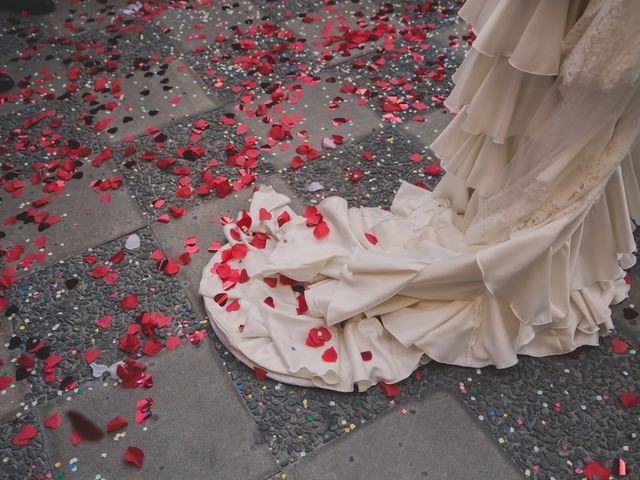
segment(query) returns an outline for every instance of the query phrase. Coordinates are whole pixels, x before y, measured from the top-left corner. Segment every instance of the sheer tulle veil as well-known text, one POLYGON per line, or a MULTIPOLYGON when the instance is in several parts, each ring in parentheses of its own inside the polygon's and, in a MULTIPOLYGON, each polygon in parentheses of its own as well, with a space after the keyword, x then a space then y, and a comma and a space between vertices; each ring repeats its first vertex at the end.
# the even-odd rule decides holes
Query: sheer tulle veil
POLYGON ((464 240, 467 245, 488 245, 502 241, 523 228, 541 225, 561 216, 578 215, 584 211, 585 202, 598 198, 608 178, 637 141, 635 134, 640 117, 640 92, 638 86, 640 74, 640 2, 636 0, 607 0, 598 10, 563 63, 561 73, 525 132, 522 142, 508 166, 503 187, 499 192, 481 201, 477 213, 467 229, 464 240))

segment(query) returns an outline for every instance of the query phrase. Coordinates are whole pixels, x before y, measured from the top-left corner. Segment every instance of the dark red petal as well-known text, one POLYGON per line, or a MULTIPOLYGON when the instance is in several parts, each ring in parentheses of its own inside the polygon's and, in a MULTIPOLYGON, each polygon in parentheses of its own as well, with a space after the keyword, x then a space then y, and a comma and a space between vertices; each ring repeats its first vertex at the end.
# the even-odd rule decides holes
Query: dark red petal
POLYGON ((125 461, 134 465, 138 468, 142 467, 144 459, 144 454, 141 449, 137 448, 138 447, 129 446, 123 457, 125 461))
POLYGON ((82 414, 73 410, 67 411, 67 416, 71 423, 73 429, 83 440, 92 441, 97 441, 103 438, 104 434, 101 428, 91 420, 82 414))
POLYGON ((108 432, 109 433, 122 428, 128 425, 128 421, 122 417, 121 416, 117 416, 108 422, 106 426, 106 432, 108 432))

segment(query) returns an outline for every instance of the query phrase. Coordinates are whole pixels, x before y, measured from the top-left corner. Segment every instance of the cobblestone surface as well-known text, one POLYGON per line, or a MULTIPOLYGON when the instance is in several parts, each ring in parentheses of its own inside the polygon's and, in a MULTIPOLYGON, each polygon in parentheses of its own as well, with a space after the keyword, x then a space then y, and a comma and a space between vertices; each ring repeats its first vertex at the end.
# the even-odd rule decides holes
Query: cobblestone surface
POLYGON ((197 193, 198 188, 206 183, 201 176, 206 170, 213 178, 224 178, 227 185, 241 181, 244 175, 268 175, 271 171, 270 165, 260 158, 258 149, 253 149, 257 156, 254 160, 248 159, 245 167, 227 164, 229 157, 242 150, 246 144, 243 138, 235 133, 238 124, 237 115, 232 111, 221 109, 171 125, 152 134, 139 137, 134 142, 116 147, 116 156, 119 160, 119 167, 137 202, 152 220, 161 215, 166 215, 169 207, 177 207, 187 209, 211 197, 226 195, 226 190, 211 189, 207 194, 197 193), (185 185, 180 183, 183 177, 192 177, 193 181, 188 184, 194 191, 178 190, 185 185), (202 150, 180 154, 180 149, 194 147, 202 150), (176 173, 178 168, 188 168, 190 173, 181 175, 176 173), (199 138, 191 140, 191 136, 200 131, 199 138), (169 165, 164 165, 159 159, 169 159, 169 165), (133 153, 127 153, 128 149, 134 149, 133 153), (226 146, 233 146, 228 151, 226 146), (223 120, 230 124, 225 125, 223 120))
POLYGON ((439 175, 426 175, 425 167, 437 163, 436 159, 430 151, 411 138, 404 135, 391 126, 381 131, 367 136, 334 150, 325 150, 322 156, 307 163, 297 170, 287 169, 283 171, 283 175, 300 197, 308 203, 316 203, 329 196, 340 196, 348 200, 350 206, 374 207, 379 206, 389 208, 396 191, 402 181, 413 183, 419 182, 432 189, 437 183, 439 175), (321 186, 319 190, 313 191, 321 186))
POLYGON ((13 439, 21 430, 26 425, 35 425, 36 430, 42 428, 36 423, 33 414, 28 414, 18 419, 15 419, 0 426, 0 477, 4 479, 35 478, 39 475, 45 475, 50 472, 51 468, 47 454, 45 450, 41 433, 38 431, 36 435, 31 439, 27 445, 17 446, 13 444, 13 439))
POLYGON ((119 339, 126 335, 130 324, 143 312, 159 312, 170 318, 170 322, 159 334, 162 339, 171 333, 175 335, 191 333, 202 326, 192 312, 192 307, 177 281, 156 269, 156 262, 148 258, 159 246, 148 228, 136 232, 140 240, 140 247, 133 250, 126 249, 126 238, 113 241, 61 262, 55 266, 17 282, 10 293, 11 305, 6 313, 10 313, 15 335, 13 340, 24 355, 28 355, 28 350, 41 341, 46 350, 35 353, 35 366, 31 371, 18 366, 15 375, 27 378, 30 384, 32 400, 41 403, 56 397, 60 391, 72 389, 82 382, 93 378, 92 369, 82 355, 87 350, 98 349, 101 353, 96 363, 110 365, 127 355, 118 348, 119 339), (55 369, 55 377, 46 383, 44 372, 45 364, 40 358, 45 351, 50 354, 64 357, 55 369), (140 305, 130 311, 121 306, 122 298, 136 294, 140 305), (100 278, 95 278, 97 265, 110 271, 100 278), (109 326, 103 328, 96 322, 110 316, 109 326), (124 258, 117 264, 111 258, 123 251, 124 258))

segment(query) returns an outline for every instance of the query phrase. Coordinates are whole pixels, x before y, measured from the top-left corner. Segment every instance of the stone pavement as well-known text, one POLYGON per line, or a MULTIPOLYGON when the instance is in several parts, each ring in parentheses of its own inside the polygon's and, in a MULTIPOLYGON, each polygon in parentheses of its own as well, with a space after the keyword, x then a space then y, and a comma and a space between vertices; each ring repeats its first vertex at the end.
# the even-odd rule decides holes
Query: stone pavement
POLYGON ((255 0, 186 2, 106 0, 58 0, 55 13, 41 18, 0 13, 0 68, 12 73, 19 86, 0 98, 0 212, 0 445, 0 478, 165 479, 384 479, 389 478, 560 479, 590 477, 595 460, 610 469, 617 458, 626 461, 632 479, 640 472, 638 408, 624 409, 618 395, 639 390, 637 290, 612 312, 619 331, 599 347, 545 359, 523 358, 513 369, 469 369, 429 363, 399 385, 399 393, 388 398, 381 389, 349 394, 295 387, 260 379, 227 351, 210 331, 197 290, 201 269, 223 237, 221 220, 247 208, 255 184, 268 184, 292 197, 297 211, 330 195, 342 195, 353 205, 388 206, 401 180, 432 188, 439 180, 437 160, 427 147, 451 119, 442 102, 452 87, 451 76, 472 39, 455 14, 461 3, 455 0, 367 1, 255 0), (88 441, 95 424, 110 431, 99 441, 88 441), (71 423, 70 410, 89 419, 71 423), (140 453, 145 453, 140 470, 131 463, 140 453))

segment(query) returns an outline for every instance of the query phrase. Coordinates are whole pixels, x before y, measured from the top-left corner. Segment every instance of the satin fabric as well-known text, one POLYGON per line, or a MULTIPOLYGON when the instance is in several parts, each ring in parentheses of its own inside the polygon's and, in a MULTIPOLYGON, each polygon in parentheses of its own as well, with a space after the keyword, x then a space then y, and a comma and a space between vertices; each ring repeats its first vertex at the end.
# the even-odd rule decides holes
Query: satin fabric
MULTIPOLYGON (((629 217, 639 213, 638 151, 632 152, 629 140, 607 150, 612 166, 602 184, 565 214, 540 224, 513 230, 506 240, 492 243, 468 242, 468 230, 481 204, 503 187, 505 171, 538 106, 534 100, 554 87, 562 56, 560 43, 580 13, 579 2, 564 0, 468 0, 460 14, 474 22, 478 38, 455 78, 457 84, 447 104, 461 112, 433 145, 448 172, 434 192, 403 183, 389 211, 377 208, 349 208, 345 200, 334 196, 316 207, 330 231, 326 237, 316 238, 313 223, 289 209, 289 198, 263 186, 255 193, 249 210, 224 228, 228 242, 204 268, 200 289, 213 328, 228 348, 249 367, 265 370, 270 378, 294 384, 316 386, 340 391, 363 390, 379 382, 394 383, 408 376, 419 364, 430 360, 475 367, 494 365, 503 369, 516 363, 520 354, 537 356, 567 353, 582 345, 596 345, 612 328, 609 304, 621 301, 629 293, 624 270, 633 264, 635 246, 629 217), (530 41, 548 31, 540 56, 530 41)), ((639 128, 630 122, 620 136, 629 139, 639 128)), ((610 132, 594 139, 599 143, 613 142, 610 132)))

